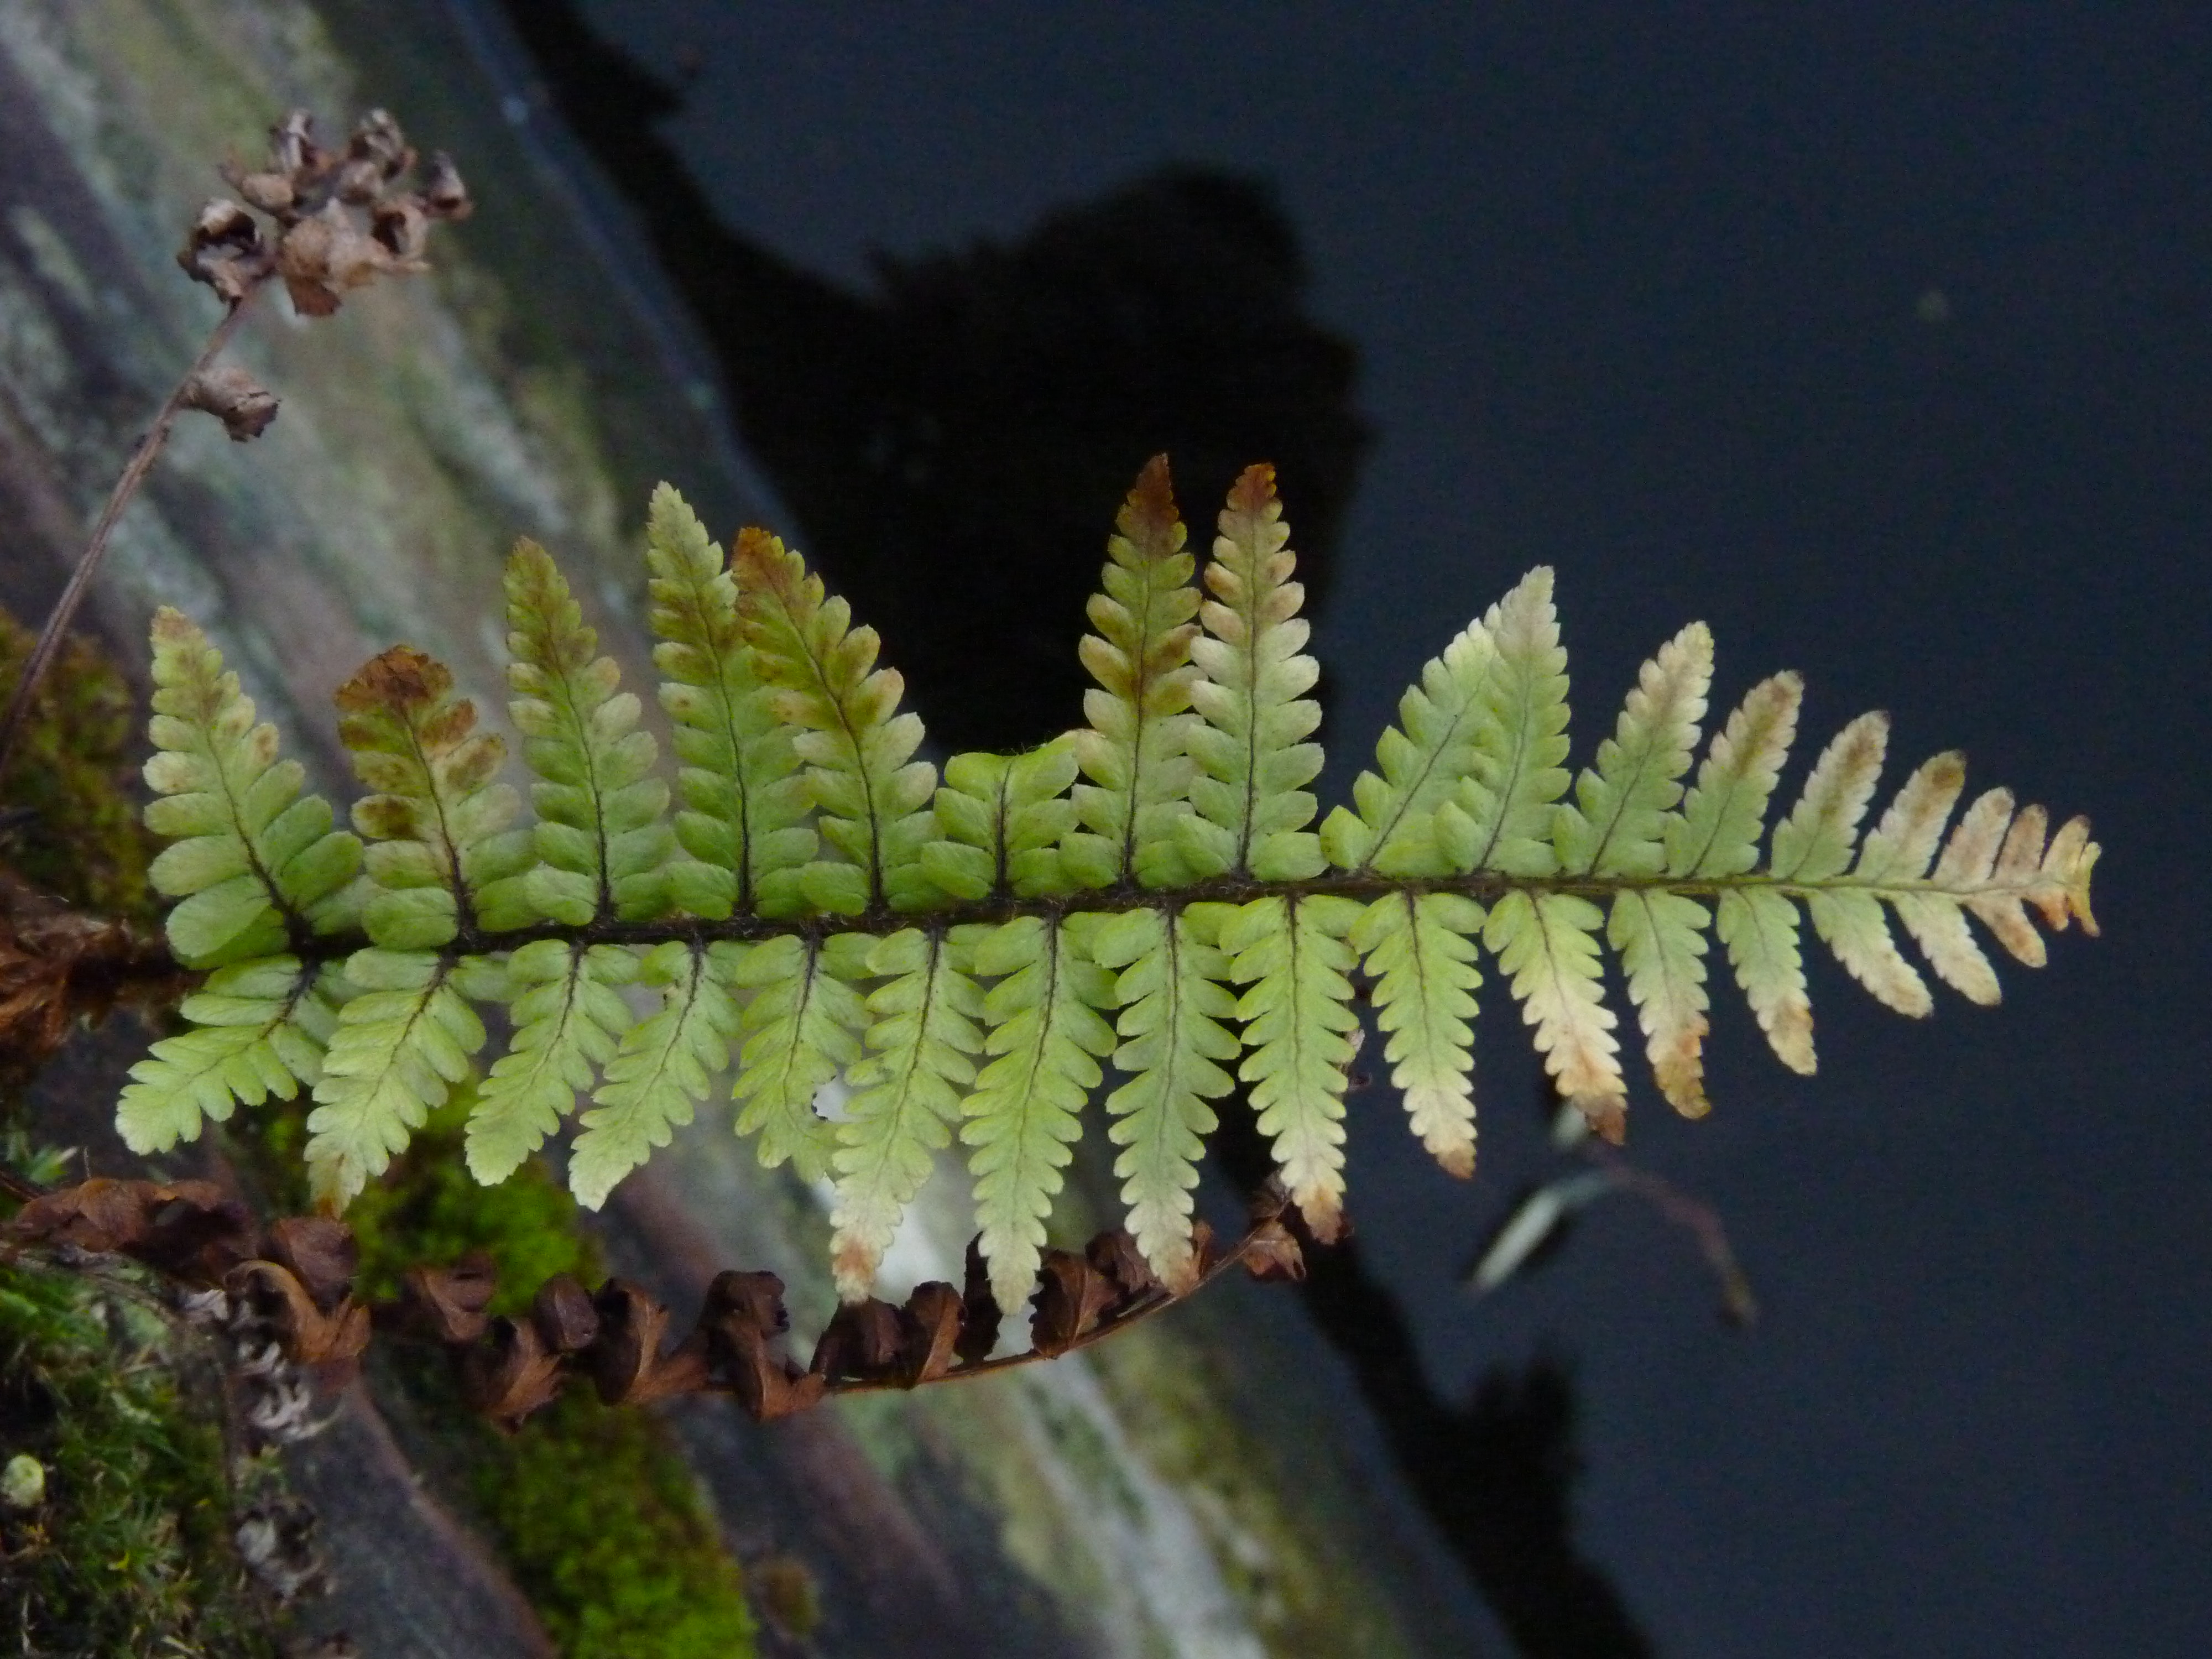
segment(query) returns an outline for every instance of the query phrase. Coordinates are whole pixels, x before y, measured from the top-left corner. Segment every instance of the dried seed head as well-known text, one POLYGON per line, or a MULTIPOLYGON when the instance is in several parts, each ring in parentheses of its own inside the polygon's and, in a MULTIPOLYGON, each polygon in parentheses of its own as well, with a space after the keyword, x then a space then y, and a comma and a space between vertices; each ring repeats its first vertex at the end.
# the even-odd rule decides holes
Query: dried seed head
POLYGON ((207 283, 226 301, 235 304, 274 268, 271 252, 258 222, 236 201, 216 198, 204 204, 195 217, 177 260, 193 280, 207 283))

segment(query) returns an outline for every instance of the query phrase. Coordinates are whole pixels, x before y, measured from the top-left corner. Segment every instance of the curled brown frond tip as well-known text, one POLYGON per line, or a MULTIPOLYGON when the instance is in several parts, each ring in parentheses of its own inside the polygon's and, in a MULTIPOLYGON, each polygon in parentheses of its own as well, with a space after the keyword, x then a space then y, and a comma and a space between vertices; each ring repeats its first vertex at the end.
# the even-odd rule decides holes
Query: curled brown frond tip
POLYGON ((1173 490, 1168 457, 1163 453, 1148 459, 1127 495, 1119 517, 1119 529, 1132 540, 1142 545, 1157 539, 1180 540, 1181 521, 1173 490))
POLYGON ((1260 514, 1278 499, 1275 467, 1271 464, 1261 462, 1248 466, 1240 475, 1232 487, 1228 499, 1228 507, 1233 513, 1260 514))
POLYGON ((374 708, 408 709, 433 702, 450 690, 454 682, 450 669, 413 647, 397 645, 370 659, 333 694, 340 710, 352 712, 374 708))

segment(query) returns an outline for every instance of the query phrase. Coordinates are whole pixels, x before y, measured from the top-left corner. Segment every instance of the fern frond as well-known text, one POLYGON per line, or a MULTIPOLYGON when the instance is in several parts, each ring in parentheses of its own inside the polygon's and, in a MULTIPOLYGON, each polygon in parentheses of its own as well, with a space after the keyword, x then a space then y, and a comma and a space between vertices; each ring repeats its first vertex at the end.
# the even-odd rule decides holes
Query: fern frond
POLYGON ((1152 1269, 1173 1289, 1184 1290, 1194 1283, 1199 1266, 1189 1239, 1198 1158, 1218 1119, 1207 1102, 1229 1091, 1233 1079, 1220 1062, 1236 1060, 1241 1044, 1219 1022, 1236 1017, 1236 1000, 1222 983, 1231 970, 1217 941, 1224 906, 1195 903, 1169 913, 1145 907, 1113 915, 1101 922, 1091 942, 1095 959, 1103 967, 1121 969, 1113 994, 1121 1008, 1114 1066, 1130 1079, 1108 1097, 1111 1139, 1125 1149, 1116 1162, 1131 1232, 1152 1269))
POLYGON ((1069 876, 1082 887, 1106 887, 1133 881, 1154 888, 1170 885, 1187 876, 1175 823, 1188 813, 1194 764, 1187 752, 1194 668, 1190 660, 1200 600, 1164 455, 1147 463, 1119 512, 1099 593, 1089 599, 1088 615, 1097 633, 1084 636, 1079 655, 1098 686, 1084 696, 1087 725, 1071 737, 1086 783, 1076 784, 1073 795, 1084 829, 1068 836, 1065 854, 1069 876))
POLYGON ((870 955, 870 972, 886 981, 868 995, 866 1054, 849 1069, 850 1095, 834 1162, 839 1173, 831 1211, 833 1265, 840 1292, 847 1301, 864 1300, 872 1293, 877 1268, 906 1206, 930 1174, 933 1153, 945 1146, 961 1111, 961 1089, 976 1077, 973 1057, 982 1049, 982 998, 965 965, 971 943, 966 930, 909 928, 879 940, 870 955))
POLYGON ((1324 866, 1317 836, 1305 828, 1316 811, 1316 799, 1304 789, 1323 764, 1321 745, 1305 741, 1320 724, 1320 704, 1304 695, 1318 680, 1318 664, 1303 651, 1310 626, 1296 614, 1303 600, 1303 585, 1289 578, 1296 564, 1275 491, 1273 467, 1248 468, 1232 488, 1204 580, 1212 596, 1199 607, 1206 636, 1193 641, 1191 700, 1201 720, 1188 728, 1185 742, 1200 773, 1190 787, 1194 811, 1176 820, 1185 862, 1199 878, 1230 873, 1269 881, 1310 878, 1324 866))
MULTIPOLYGON (((1612 736, 1578 781, 1577 803, 1559 808, 1553 840, 1563 872, 1641 878, 1658 875, 1668 858, 1666 837, 1683 819, 1673 811, 1697 744, 1712 672, 1712 642, 1704 623, 1691 623, 1644 665, 1612 736)), ((1701 1046, 1707 1029, 1704 965, 1705 912, 1694 900, 1661 890, 1631 886, 1613 895, 1609 908, 1607 938, 1620 957, 1661 1091, 1680 1112, 1695 1116, 1706 1109, 1702 1084, 1701 1046)))
POLYGON ((812 861, 800 871, 806 899, 823 910, 855 914, 872 909, 920 908, 936 896, 919 862, 933 826, 927 808, 937 781, 933 766, 913 759, 923 733, 918 715, 896 713, 904 680, 894 669, 876 667, 879 641, 872 628, 850 626, 849 607, 842 598, 826 596, 820 579, 808 573, 800 556, 763 532, 742 531, 732 555, 740 617, 762 678, 777 690, 770 706, 779 719, 802 730, 793 746, 804 763, 822 836, 850 862, 812 861))
POLYGON ((528 835, 503 833, 520 807, 515 791, 495 779, 505 750, 497 737, 477 732, 474 704, 453 696, 453 676, 441 663, 402 645, 373 659, 337 691, 341 736, 369 793, 352 809, 356 827, 369 843, 364 860, 376 890, 365 902, 362 921, 374 944, 392 951, 434 949, 483 926, 511 927, 532 918, 520 902, 501 902, 502 891, 520 900, 520 877, 532 861, 528 835))
POLYGON ((1271 469, 1243 473, 1221 514, 1201 602, 1163 459, 1123 502, 1085 642, 1086 726, 1025 755, 957 755, 938 778, 876 638, 773 536, 741 532, 730 565, 673 489, 655 493, 647 539, 660 702, 672 724, 681 808, 671 831, 652 738, 550 558, 525 542, 507 568, 512 708, 535 783, 536 823, 512 832, 498 748, 437 663, 395 647, 341 690, 341 733, 370 793, 354 814, 371 848, 337 830, 198 629, 171 611, 156 619, 152 826, 175 842, 155 865, 179 959, 216 970, 124 1091, 118 1121, 133 1147, 161 1151, 246 1103, 313 1088, 308 1158, 319 1200, 336 1209, 386 1164, 485 1042, 471 1001, 505 1006, 514 1036, 477 1090, 467 1156, 480 1179, 503 1179, 590 1096, 570 1159, 571 1186, 593 1206, 693 1112, 734 1051, 735 1122, 766 1164, 831 1179, 836 1281, 847 1298, 866 1297, 901 1218, 957 1127, 972 1168, 982 1254, 1002 1308, 1026 1299, 1088 1098, 1115 1072, 1106 1104, 1128 1226, 1151 1268, 1176 1292, 1197 1282, 1193 1190, 1216 1102, 1242 1078, 1289 1192, 1321 1237, 1340 1225, 1355 974, 1364 974, 1413 1131, 1449 1172, 1474 1168, 1473 1036, 1484 953, 1493 959, 1562 1094, 1616 1139, 1628 1099, 1605 957, 1616 963, 1659 1091, 1684 1115, 1704 1115, 1715 937, 1769 1044, 1796 1072, 1815 1069, 1804 924, 1887 1006, 1922 1015, 1935 999, 1893 924, 1942 982, 1984 1004, 2001 991, 1976 922, 2021 963, 2044 963, 2043 930, 2094 929, 2090 831, 1990 789, 1967 804, 1957 753, 1923 763, 1863 834, 1887 749, 1887 716, 1863 714, 1824 749, 1782 821, 1768 827, 1804 692, 1789 672, 1755 684, 1697 756, 1714 672, 1711 635, 1692 623, 1658 649, 1568 798, 1568 683, 1549 569, 1534 570, 1425 665, 1344 806, 1313 830, 1316 672, 1271 469), (660 1005, 640 1019, 623 993, 641 975, 660 1005), (850 1092, 836 1122, 816 1104, 842 1073, 850 1092))
POLYGON ((1663 1097, 1684 1116, 1700 1117, 1711 1108, 1703 1084, 1703 1042, 1708 1032, 1705 929, 1711 919, 1698 900, 1656 887, 1626 890, 1613 897, 1607 917, 1607 939, 1620 957, 1631 997, 1646 1038, 1646 1054, 1663 1097))
POLYGON ((678 493, 665 483, 653 492, 647 532, 655 662, 665 678, 659 689, 659 701, 673 723, 672 744, 679 763, 675 834, 689 860, 670 866, 671 896, 680 909, 711 920, 735 914, 791 915, 805 908, 798 872, 815 854, 816 837, 805 821, 811 804, 790 727, 776 719, 772 691, 761 682, 738 617, 737 589, 716 546, 678 493))
POLYGON ((201 629, 177 611, 163 606, 152 622, 153 715, 149 729, 155 752, 145 764, 145 780, 158 798, 146 810, 149 828, 173 842, 153 862, 149 874, 158 892, 179 901, 165 924, 171 950, 186 967, 210 968, 278 955, 310 931, 349 921, 343 893, 360 866, 360 845, 353 836, 332 829, 332 810, 319 796, 301 793, 305 774, 298 762, 279 757, 276 729, 255 720, 255 708, 201 629))
POLYGON ((727 1064, 729 1041, 738 1030, 738 1014, 725 983, 732 966, 726 956, 740 947, 669 941, 651 951, 639 966, 641 981, 664 988, 662 1008, 626 1031, 581 1121, 582 1127, 570 1152, 568 1183, 580 1205, 597 1210, 617 1181, 646 1159, 653 1147, 667 1145, 674 1128, 690 1122, 696 1103, 705 1097, 712 1078, 727 1064))
POLYGON ((1571 894, 1516 890, 1506 893, 1489 909, 1483 943, 1498 959, 1560 1094, 1609 1139, 1620 1139, 1626 1091, 1617 1059, 1618 1043, 1612 1035, 1616 1018, 1604 1004, 1601 960, 1595 936, 1604 915, 1588 900, 1571 894))
POLYGON ((314 1090, 306 1154, 312 1190, 319 1206, 332 1213, 341 1211, 406 1145, 412 1133, 471 1071, 471 1059, 485 1042, 485 1030, 462 993, 459 964, 428 951, 395 951, 374 947, 356 952, 344 964, 344 977, 359 990, 341 1008, 314 1090))
POLYGON ((162 1039, 135 1066, 118 1100, 117 1126, 127 1146, 140 1154, 164 1152, 199 1134, 203 1119, 228 1121, 236 1103, 256 1107, 267 1098, 292 1099, 303 1084, 312 1086, 321 1073, 324 1048, 335 1023, 328 969, 319 970, 289 956, 262 958, 217 969, 182 1006, 180 1012, 196 1029, 162 1039))
POLYGON ((620 669, 611 656, 598 654, 596 632, 586 624, 566 581, 544 549, 525 538, 507 562, 506 581, 511 717, 524 737, 523 758, 539 780, 532 787, 538 866, 527 874, 529 900, 545 917, 576 927, 598 919, 653 917, 663 909, 670 833, 665 821, 668 787, 653 774, 658 748, 650 733, 637 729, 641 708, 635 695, 619 690, 620 669))
POLYGON ((598 1069, 613 1058, 634 1016, 617 988, 637 979, 639 960, 625 948, 545 939, 521 945, 507 960, 507 976, 516 993, 509 1013, 515 1034, 479 1086, 465 1134, 471 1173, 486 1186, 504 1181, 553 1133, 580 1094, 592 1089, 598 1069))
POLYGON ((1112 978, 1085 952, 1081 935, 1095 918, 1079 915, 1061 920, 1025 916, 977 933, 971 965, 978 976, 997 980, 984 996, 985 1051, 990 1057, 963 1104, 962 1140, 970 1146, 978 1228, 995 1299, 1001 1309, 1019 1308, 1036 1283, 1051 1203, 1080 1133, 1079 1112, 1103 1075, 1098 1062, 1115 1048, 1115 1031, 1096 1010, 1112 1004, 1112 978))
POLYGON ((1473 1174, 1476 1137, 1472 1081, 1472 1023, 1478 1008, 1473 994, 1481 982, 1474 942, 1486 920, 1481 906, 1462 894, 1403 890, 1371 902, 1354 924, 1349 939, 1362 955, 1395 1085, 1401 1092, 1413 1131, 1446 1170, 1464 1179, 1473 1174))
POLYGON ((1601 744, 1594 768, 1585 769, 1577 783, 1577 803, 1559 808, 1552 834, 1561 872, 1636 878, 1657 875, 1665 860, 1662 841, 1668 812, 1683 796, 1679 780, 1688 769, 1696 747, 1713 667, 1712 638, 1703 623, 1692 623, 1684 629, 1642 667, 1638 685, 1630 692, 1614 735, 1601 744))
POLYGON ((1795 738, 1803 684, 1795 672, 1783 672, 1760 682, 1746 697, 1715 738, 1680 811, 1669 817, 1663 830, 1669 878, 1735 876, 1754 868, 1766 809, 1795 738))
POLYGON ((1363 910, 1352 901, 1321 895, 1255 900, 1225 916, 1220 929, 1220 948, 1233 957, 1230 975, 1247 986, 1235 1007, 1248 1048, 1237 1074, 1249 1084, 1260 1130, 1270 1139, 1281 1179, 1316 1238, 1333 1243, 1341 1227, 1343 1190, 1344 1096, 1358 1029, 1349 974, 1356 957, 1346 938, 1363 910))
POLYGON ((1321 829, 1322 843, 1332 863, 1345 870, 1373 870, 1389 877, 1440 877, 1455 868, 1436 839, 1435 811, 1454 796, 1474 767, 1474 744, 1484 715, 1483 693, 1493 667, 1496 649, 1487 628, 1478 619, 1423 667, 1420 681, 1401 697, 1398 726, 1386 726, 1376 746, 1378 772, 1361 772, 1352 786, 1357 807, 1334 807, 1321 829))
POLYGON ((1771 1048, 1783 1063, 1801 1074, 1812 1075, 1816 1069, 1810 1005, 1800 945, 1798 913, 1788 896, 1770 888, 1753 886, 1722 890, 1717 906, 1716 931, 1729 956, 1732 969, 1771 1048))
POLYGON ((922 848, 923 868, 939 889, 957 899, 971 901, 1009 895, 1029 898, 1066 890, 1060 844, 1076 825, 1076 808, 1066 793, 1078 770, 1073 746, 1064 738, 1018 757, 963 753, 948 761, 934 805, 938 838, 922 848))
POLYGON ((1494 651, 1480 696, 1480 715, 1473 735, 1473 771, 1437 811, 1435 832, 1455 868, 1495 870, 1517 878, 1548 876, 1558 866, 1552 840, 1553 806, 1569 782, 1561 763, 1568 753, 1565 652, 1560 644, 1550 568, 1540 567, 1531 572, 1483 617, 1494 651))
POLYGON ((815 1100, 833 1078, 860 1058, 866 1009, 854 982, 866 978, 874 940, 863 935, 783 936, 751 946, 732 969, 732 986, 753 990, 741 1018, 742 1043, 733 1094, 740 1107, 737 1133, 759 1135, 760 1160, 769 1168, 790 1159, 804 1178, 815 1181, 828 1174, 836 1128, 816 1111, 815 1100))

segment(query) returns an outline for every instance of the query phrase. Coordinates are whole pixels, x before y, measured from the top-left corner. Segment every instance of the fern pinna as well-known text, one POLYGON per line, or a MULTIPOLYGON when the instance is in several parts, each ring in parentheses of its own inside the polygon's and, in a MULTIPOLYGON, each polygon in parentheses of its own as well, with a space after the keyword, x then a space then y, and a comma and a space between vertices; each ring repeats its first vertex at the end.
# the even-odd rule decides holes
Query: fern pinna
POLYGON ((123 1094, 119 1124, 135 1149, 162 1150, 244 1103, 311 1091, 307 1158, 320 1202, 342 1209, 481 1059, 483 1004, 503 1007, 514 1035, 478 1081, 466 1147, 479 1179, 501 1180, 582 1106, 568 1159, 571 1186, 592 1206, 720 1088, 764 1160, 832 1181, 836 1279, 848 1298, 865 1299, 903 1211, 956 1136, 966 1146, 994 1294, 1012 1309, 1034 1285, 1060 1174, 1101 1088, 1133 1237, 1171 1290, 1195 1278, 1192 1193, 1217 1103, 1243 1082, 1287 1191, 1317 1237, 1337 1231, 1344 1194, 1343 1114, 1363 981, 1413 1130, 1448 1170, 1473 1168, 1472 1027, 1485 956, 1506 982, 1561 1093, 1617 1139, 1628 1093, 1602 961, 1615 956, 1660 1092, 1681 1113, 1702 1115, 1711 936, 1781 1060, 1807 1073, 1814 1063, 1800 918, 1877 998, 1906 1014, 1927 1013, 1930 993, 1891 934, 1893 915, 1939 978, 1978 1003, 1999 994, 1967 915, 2026 964, 2045 958, 2030 914, 2091 930, 2089 830, 1990 790, 1950 823, 1965 775, 1955 752, 1925 762, 1862 836, 1886 750, 1887 718, 1862 715, 1820 753, 1788 815, 1765 828, 1800 715, 1797 676, 1757 684, 1698 755, 1714 662, 1705 626, 1685 627, 1644 665, 1611 735, 1571 779, 1566 671, 1547 569, 1535 569, 1425 667, 1352 794, 1316 826, 1316 668, 1270 467, 1251 467, 1231 489, 1200 586, 1162 459, 1152 462, 1123 506, 1080 654, 1095 678, 1080 728, 1032 753, 929 761, 877 638, 775 537, 747 529, 726 560, 672 488, 655 494, 647 537, 659 701, 678 763, 672 797, 653 736, 548 554, 526 541, 507 568, 510 713, 533 786, 532 822, 447 670, 406 646, 380 655, 338 691, 342 734, 368 793, 340 830, 194 624, 170 610, 155 618, 151 826, 173 842, 155 866, 176 956, 210 975, 123 1094), (842 1074, 849 1093, 833 1122, 816 1100, 842 1074))

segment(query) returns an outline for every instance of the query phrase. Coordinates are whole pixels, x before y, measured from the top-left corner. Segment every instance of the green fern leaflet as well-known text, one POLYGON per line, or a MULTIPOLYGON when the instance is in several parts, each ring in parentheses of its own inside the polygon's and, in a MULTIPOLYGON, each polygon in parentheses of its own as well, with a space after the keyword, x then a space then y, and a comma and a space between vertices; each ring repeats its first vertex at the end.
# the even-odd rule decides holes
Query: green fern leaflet
POLYGON ((1534 570, 1426 665, 1346 803, 1316 825, 1316 666, 1272 468, 1239 477, 1202 571, 1188 550, 1164 459, 1151 463, 1123 506, 1080 654, 1094 678, 1079 728, 1030 754, 923 759, 924 731, 876 636, 779 540, 747 529, 727 559, 672 488, 655 492, 647 537, 654 650, 674 789, 658 769, 661 746, 549 554, 526 541, 507 568, 510 709, 535 814, 501 779, 506 750, 430 658, 397 646, 340 690, 340 734, 368 792, 343 832, 194 624, 166 610, 155 621, 151 826, 172 842, 155 867, 179 960, 211 973, 124 1091, 118 1121, 134 1148, 164 1149, 244 1104, 313 1092, 307 1161, 324 1205, 342 1209, 455 1085, 476 1079, 467 1158, 480 1180, 501 1181, 575 1118, 569 1182, 594 1207, 717 1091, 764 1162, 828 1184, 839 1289, 866 1298, 907 1207, 956 1139, 967 1154, 993 1293, 1011 1308, 1032 1285, 1085 1110, 1102 1106, 1133 1237, 1171 1289, 1194 1281, 1194 1194, 1206 1139, 1240 1083, 1307 1225, 1333 1237, 1345 1203, 1344 1118, 1364 990, 1413 1130, 1447 1170, 1466 1176, 1475 1161, 1473 1034, 1485 966, 1517 1006, 1559 1091, 1609 1137, 1626 1132, 1631 1031, 1664 1099, 1686 1116, 1709 1109, 1703 1061, 1721 959, 1784 1065, 1814 1069, 1805 928, 1886 1006, 1923 1016, 1934 998, 1893 923, 1941 981, 1979 1004, 1998 1000, 1996 976, 1969 919, 2023 964, 2042 964, 2045 927, 2092 931, 2089 829, 1991 789, 1964 809, 1964 761, 1948 752, 1917 768, 1864 833, 1887 749, 1887 717, 1862 715, 1826 747, 1770 831, 1803 701, 1795 674, 1759 681, 1705 740, 1716 659, 1704 625, 1684 627, 1644 665, 1608 737, 1571 774, 1567 667, 1548 569, 1534 570), (478 1076, 489 1006, 513 1035, 478 1076), (1611 957, 1633 1026, 1606 983, 1611 957))

